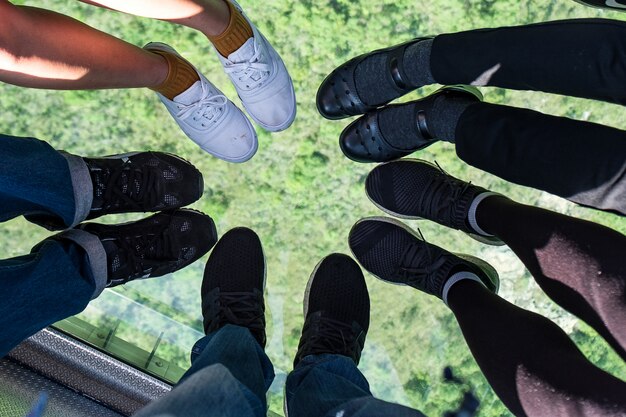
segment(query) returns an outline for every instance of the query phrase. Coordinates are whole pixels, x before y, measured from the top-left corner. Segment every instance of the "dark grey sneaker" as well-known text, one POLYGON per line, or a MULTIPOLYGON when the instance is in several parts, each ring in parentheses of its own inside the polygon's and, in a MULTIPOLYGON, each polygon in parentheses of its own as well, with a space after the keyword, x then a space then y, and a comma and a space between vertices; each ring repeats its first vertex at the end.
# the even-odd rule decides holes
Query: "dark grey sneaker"
POLYGON ((205 268, 201 292, 205 334, 213 333, 228 324, 248 328, 252 334, 263 348, 266 344, 264 299, 263 294, 265 285, 266 267, 262 246, 259 238, 254 231, 246 228, 235 228, 226 233, 219 241, 210 256, 205 268))
POLYGON ((484 193, 491 193, 485 189, 460 180, 449 175, 438 166, 426 161, 415 159, 405 159, 379 165, 370 172, 366 180, 365 187, 368 198, 379 208, 390 215, 407 219, 427 219, 448 227, 463 231, 478 241, 492 245, 504 245, 502 241, 494 236, 482 234, 472 228, 469 221, 469 213, 472 203, 476 197, 484 193))
POLYGON ((305 320, 299 344, 298 351, 294 360, 294 369, 305 356, 323 354, 336 354, 349 357, 358 365, 369 326, 370 302, 366 284, 362 272, 354 260, 347 255, 339 254, 331 254, 318 263, 309 279, 305 292, 304 301, 304 312, 305 320))
POLYGON ((349 235, 349 245, 355 257, 364 268, 381 280, 395 284, 408 285, 442 299, 445 282, 456 272, 465 271, 475 273, 490 291, 497 293, 499 286, 499 278, 494 268, 484 261, 469 255, 451 253, 427 242, 405 225, 393 219, 380 217, 361 219, 353 227, 349 235))
POLYGON ((202 174, 190 163, 175 155, 158 152, 134 152, 126 154, 114 155, 101 158, 83 158, 88 168, 93 184, 93 203, 88 219, 96 218, 107 214, 137 212, 153 212, 173 209, 183 207, 197 201, 203 194, 203 181, 202 174))
POLYGON ((133 280, 162 276, 179 270, 191 264, 208 252, 217 240, 217 232, 213 220, 205 214, 190 209, 180 209, 175 211, 159 213, 139 221, 118 225, 109 225, 90 223, 82 224, 78 228, 97 236, 101 241, 107 255, 108 277, 107 287, 121 285, 133 280))

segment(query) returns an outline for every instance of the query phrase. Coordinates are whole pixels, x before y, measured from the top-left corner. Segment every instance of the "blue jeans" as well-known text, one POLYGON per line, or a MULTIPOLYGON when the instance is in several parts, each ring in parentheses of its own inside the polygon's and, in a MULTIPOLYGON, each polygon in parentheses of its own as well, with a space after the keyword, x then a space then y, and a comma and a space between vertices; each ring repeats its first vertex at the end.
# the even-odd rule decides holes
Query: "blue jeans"
MULTIPOLYGON (((0 358, 23 340, 50 324, 78 313, 84 309, 90 300, 98 296, 106 286, 106 254, 98 238, 81 230, 71 230, 45 240, 33 248, 30 254, 11 259, 0 260, 0 277, 3 299, 0 309, 0 358)), ((82 158, 56 151, 45 142, 31 138, 19 138, 0 135, 0 223, 23 215, 29 220, 50 229, 59 229, 71 227, 83 221, 88 215, 92 200, 92 184, 88 169, 82 158)))
MULTIPOLYGON (((199 340, 192 350, 192 365, 172 392, 139 411, 133 417, 204 417, 209 415, 235 417, 261 417, 266 415, 266 394, 274 377, 273 367, 266 354, 246 328, 229 325, 199 340)), ((409 408, 375 399, 370 392, 368 382, 350 358, 338 355, 324 354, 307 356, 289 376, 286 383, 286 395, 289 417, 354 416, 375 416, 424 417, 422 413, 409 408)))

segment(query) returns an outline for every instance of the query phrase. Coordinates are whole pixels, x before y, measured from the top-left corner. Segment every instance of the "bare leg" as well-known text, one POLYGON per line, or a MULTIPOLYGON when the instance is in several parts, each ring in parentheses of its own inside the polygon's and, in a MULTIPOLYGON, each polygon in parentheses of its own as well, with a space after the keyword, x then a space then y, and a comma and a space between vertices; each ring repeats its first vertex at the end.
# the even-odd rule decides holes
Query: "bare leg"
POLYGON ((153 87, 159 85, 166 79, 168 72, 167 62, 160 56, 149 52, 88 26, 76 20, 54 12, 26 6, 15 6, 5 0, 0 0, 0 81, 27 87, 54 89, 87 89, 153 87))
POLYGON ((221 34, 227 28, 230 18, 229 8, 224 0, 136 0, 132 1, 122 0, 79 0, 85 3, 100 6, 130 14, 162 20, 183 25, 197 30, 208 36, 215 36, 221 34))

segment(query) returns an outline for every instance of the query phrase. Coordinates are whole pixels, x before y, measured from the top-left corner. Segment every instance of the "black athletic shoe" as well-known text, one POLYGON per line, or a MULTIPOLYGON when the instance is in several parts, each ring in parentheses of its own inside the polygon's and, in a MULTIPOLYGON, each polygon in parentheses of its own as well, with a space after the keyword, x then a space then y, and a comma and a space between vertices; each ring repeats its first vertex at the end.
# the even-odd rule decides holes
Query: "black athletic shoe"
POLYGON ((427 219, 448 227, 463 231, 477 240, 492 245, 504 245, 497 237, 480 234, 469 225, 468 214, 472 203, 478 195, 490 192, 485 189, 460 180, 445 173, 440 167, 423 160, 413 159, 405 159, 379 165, 370 172, 366 180, 365 187, 368 198, 379 208, 388 214, 405 219, 427 219))
POLYGON ((354 255, 363 267, 381 280, 396 284, 408 285, 439 298, 443 297, 444 286, 449 277, 457 272, 468 271, 476 274, 490 291, 497 293, 499 285, 498 275, 494 268, 484 261, 469 255, 451 253, 424 240, 405 225, 392 219, 375 217, 360 220, 353 227, 349 236, 349 245, 354 255))
POLYGON ((304 314, 305 320, 297 353, 294 362, 294 369, 305 356, 323 354, 336 354, 349 357, 358 365, 369 326, 370 302, 366 284, 362 273, 356 262, 346 255, 340 254, 331 254, 318 263, 309 280, 305 291, 304 302, 304 314))
POLYGON ((593 7, 606 9, 610 10, 621 11, 626 11, 626 0, 573 0, 581 4, 593 7))
POLYGON ((389 86, 397 92, 397 98, 417 88, 409 85, 408 78, 404 72, 403 65, 403 60, 405 49, 415 43, 427 38, 418 38, 407 42, 387 48, 373 51, 353 58, 335 69, 327 76, 318 89, 316 100, 318 110, 323 117, 333 120, 366 113, 373 110, 382 105, 386 104, 392 100, 383 101, 371 105, 365 104, 358 94, 355 81, 355 72, 358 65, 367 58, 376 54, 386 54, 386 59, 388 82, 389 86))
POLYGON ((438 140, 429 128, 429 121, 435 100, 441 97, 466 100, 478 102, 482 100, 482 94, 474 87, 458 85, 445 87, 422 99, 402 104, 390 105, 370 112, 359 118, 346 127, 340 136, 339 143, 344 155, 355 162, 385 162, 404 157, 416 151, 427 147, 438 140), (400 110, 402 108, 411 109, 410 123, 402 127, 383 120, 382 112, 391 112, 400 110), (402 135, 396 139, 396 133, 392 137, 389 132, 394 132, 398 129, 402 129, 402 135))
POLYGON ((235 228, 226 233, 219 241, 212 252, 206 265, 201 291, 202 297, 202 309, 204 321, 204 329, 206 334, 212 333, 229 324, 248 328, 262 347, 266 344, 265 322, 264 291, 266 269, 264 255, 259 237, 252 230, 245 228, 235 228))
POLYGON ((209 216, 193 210, 181 209, 175 211, 159 213, 142 220, 120 225, 108 225, 88 223, 79 226, 78 228, 99 237, 107 254, 108 278, 108 287, 121 285, 133 280, 162 276, 179 270, 189 265, 207 253, 217 241, 217 234, 214 222, 209 216))
POLYGON ((88 218, 93 219, 107 214, 135 212, 150 212, 167 210, 183 207, 196 201, 203 195, 203 183, 202 174, 191 164, 175 155, 157 152, 137 152, 128 154, 114 155, 102 158, 83 158, 89 170, 92 179, 94 192, 92 208, 88 218))

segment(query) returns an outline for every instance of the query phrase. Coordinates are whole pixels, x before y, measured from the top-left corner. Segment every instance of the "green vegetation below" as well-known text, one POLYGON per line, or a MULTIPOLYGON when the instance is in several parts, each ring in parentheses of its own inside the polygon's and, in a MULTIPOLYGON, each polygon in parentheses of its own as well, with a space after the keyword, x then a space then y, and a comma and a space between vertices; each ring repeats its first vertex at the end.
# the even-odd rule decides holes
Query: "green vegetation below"
MULTIPOLYGON (((256 158, 243 165, 227 164, 204 153, 184 136, 151 91, 143 89, 107 91, 44 91, 0 85, 1 105, 0 133, 37 137, 77 155, 94 156, 141 150, 157 150, 175 153, 194 163, 205 174, 205 196, 192 207, 214 216, 220 235, 235 226, 249 226, 260 234, 267 258, 268 353, 276 367, 279 382, 291 368, 302 324, 302 300, 306 282, 315 264, 331 251, 348 253, 347 234, 354 222, 363 216, 381 215, 364 195, 363 181, 371 166, 351 162, 342 156, 336 141, 346 122, 329 122, 319 117, 314 104, 316 89, 329 71, 352 56, 414 37, 476 28, 512 25, 576 17, 602 17, 624 19, 625 15, 599 11, 571 1, 453 0, 420 3, 413 0, 276 0, 257 2, 247 0, 242 5, 282 55, 295 82, 299 114, 292 128, 274 135, 258 130, 260 146, 256 158)), ((470 354, 452 314, 440 301, 407 288, 386 285, 367 275, 372 302, 371 328, 361 365, 377 396, 421 409, 426 415, 437 416, 459 404, 461 391, 442 383, 442 368, 448 365, 474 386, 482 403, 480 417, 509 416, 487 383, 470 354)), ((134 306, 101 300, 94 302, 80 318, 98 326, 111 326, 121 320, 117 335, 149 352, 162 331, 165 335, 156 355, 186 369, 193 337, 182 340, 163 317, 183 323, 192 335, 201 334, 200 285, 205 259, 171 277, 133 283, 116 291, 124 298, 156 310, 160 314, 138 314, 134 306)), ((549 317, 566 330, 591 361, 622 379, 626 379, 626 366, 599 336, 554 304, 539 289, 521 263, 508 248, 485 247, 462 234, 425 221, 410 223, 419 226, 427 240, 449 249, 483 257, 497 268, 502 278, 501 295, 511 302, 549 317)), ((188 29, 153 20, 132 17, 70 1, 42 0, 36 5, 74 16, 90 25, 140 46, 151 41, 168 42, 198 67, 237 104, 236 95, 205 37, 188 29)), ((465 165, 457 157, 451 144, 438 143, 415 156, 439 163, 448 173, 508 195, 519 201, 602 223, 626 234, 624 218, 579 207, 555 197, 509 183, 465 165)), ((540 93, 484 88, 485 100, 624 128, 622 106, 540 93)), ((21 255, 50 234, 18 218, 0 227, 1 258, 21 255)), ((271 410, 282 413, 282 388, 273 386, 270 400, 271 410)), ((406 96, 403 100, 415 99, 436 89, 434 85, 406 96)), ((112 216, 102 221, 114 223, 142 216, 112 216)))

